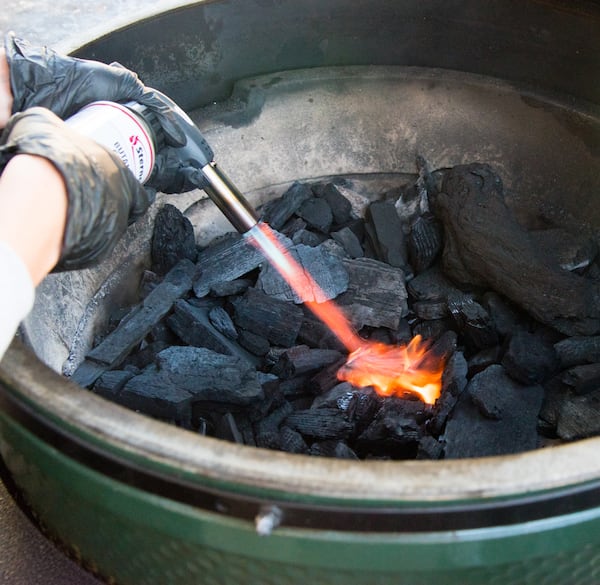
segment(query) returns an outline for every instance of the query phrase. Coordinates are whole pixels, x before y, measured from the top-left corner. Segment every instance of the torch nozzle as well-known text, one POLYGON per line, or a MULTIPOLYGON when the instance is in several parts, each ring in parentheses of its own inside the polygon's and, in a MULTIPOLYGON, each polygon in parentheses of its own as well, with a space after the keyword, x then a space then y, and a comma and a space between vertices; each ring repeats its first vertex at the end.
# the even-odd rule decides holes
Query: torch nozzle
POLYGON ((258 218, 257 213, 241 193, 222 171, 218 167, 215 162, 211 162, 200 168, 207 183, 203 187, 209 196, 230 222, 239 233, 244 234, 255 226, 258 222, 258 218))

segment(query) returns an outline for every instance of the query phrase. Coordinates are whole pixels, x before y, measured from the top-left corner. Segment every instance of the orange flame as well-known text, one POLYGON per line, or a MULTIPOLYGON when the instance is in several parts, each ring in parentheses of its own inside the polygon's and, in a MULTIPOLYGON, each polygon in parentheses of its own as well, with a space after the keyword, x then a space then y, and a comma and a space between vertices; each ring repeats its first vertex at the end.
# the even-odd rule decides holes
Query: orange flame
POLYGON ((433 404, 440 395, 444 364, 442 359, 428 351, 428 346, 418 334, 407 346, 389 346, 382 343, 372 343, 359 337, 340 308, 332 302, 325 300, 325 294, 309 273, 294 260, 267 224, 259 223, 247 233, 251 236, 251 241, 261 250, 290 286, 319 319, 323 321, 346 347, 350 354, 346 363, 338 372, 338 378, 359 387, 372 386, 382 396, 401 395, 407 392, 415 393, 426 403, 433 404))

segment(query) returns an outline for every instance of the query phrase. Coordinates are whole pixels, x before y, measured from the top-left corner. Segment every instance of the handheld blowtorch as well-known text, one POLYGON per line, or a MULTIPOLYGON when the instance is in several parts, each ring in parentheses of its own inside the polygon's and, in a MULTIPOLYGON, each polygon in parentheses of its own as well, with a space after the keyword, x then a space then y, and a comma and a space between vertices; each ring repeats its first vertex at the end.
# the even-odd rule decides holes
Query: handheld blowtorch
MULTIPOLYGON (((157 137, 159 128, 153 112, 136 102, 121 104, 105 101, 98 101, 86 106, 67 120, 67 124, 76 130, 97 141, 117 154, 126 165, 143 184, 150 176, 155 162, 155 154, 161 146, 157 137)), ((201 170, 202 180, 198 180, 198 186, 204 189, 209 196, 239 233, 244 234, 258 224, 258 215, 246 199, 214 161, 214 152, 190 117, 172 100, 163 93, 153 90, 163 103, 170 107, 186 137, 186 144, 175 149, 179 160, 183 162, 192 162, 192 166, 201 170)))

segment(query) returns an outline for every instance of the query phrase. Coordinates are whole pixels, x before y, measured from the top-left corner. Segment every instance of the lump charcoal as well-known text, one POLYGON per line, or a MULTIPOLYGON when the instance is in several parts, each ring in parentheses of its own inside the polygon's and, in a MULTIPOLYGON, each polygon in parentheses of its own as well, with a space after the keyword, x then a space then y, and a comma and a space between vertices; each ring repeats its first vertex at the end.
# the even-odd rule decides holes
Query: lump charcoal
POLYGON ((304 345, 290 347, 281 355, 276 365, 273 369, 273 373, 275 373, 283 379, 291 378, 295 376, 314 372, 339 361, 342 357, 341 353, 335 350, 321 349, 312 349, 304 345))
POLYGON ((233 416, 235 420, 238 429, 242 438, 243 444, 250 446, 256 446, 253 428, 248 418, 245 414, 241 413, 234 413, 233 416))
POLYGON ((255 424, 255 434, 257 438, 261 435, 273 432, 279 432, 279 429, 283 422, 293 411, 293 407, 288 401, 284 401, 283 403, 273 410, 266 416, 265 416, 255 424))
POLYGON ((356 454, 348 445, 345 441, 329 440, 324 440, 326 441, 317 442, 312 445, 308 454, 315 456, 336 458, 339 459, 358 460, 358 456, 356 454))
POLYGON ((556 371, 557 357, 553 345, 540 336, 523 331, 515 331, 509 340, 508 345, 501 362, 508 374, 517 381, 525 385, 544 382, 556 371))
POLYGON ((343 439, 348 437, 352 433, 353 427, 352 423, 345 419, 337 408, 317 408, 297 411, 289 415, 285 420, 285 424, 306 437, 318 440, 333 439, 343 439))
POLYGON ((433 414, 427 424, 429 430, 434 436, 438 437, 443 433, 448 417, 455 407, 459 397, 467 386, 467 362, 462 352, 456 351, 449 359, 446 364, 442 378, 442 388, 441 395, 436 402, 433 408, 433 414))
POLYGON ((316 247, 320 245, 324 241, 324 237, 317 234, 311 231, 306 229, 302 229, 295 232, 291 238, 294 245, 304 245, 312 247, 316 247))
POLYGON ((94 385, 93 392, 107 399, 115 400, 115 398, 120 392, 128 380, 129 380, 135 375, 133 372, 125 370, 111 370, 103 373, 94 385))
POLYGON ((333 220, 333 216, 331 208, 326 200, 315 197, 313 197, 304 201, 297 211, 296 214, 306 222, 308 226, 313 228, 323 233, 328 233, 333 220))
POLYGON ((564 270, 573 271, 580 270, 587 267, 593 262, 597 255, 598 251, 596 242, 590 237, 584 233, 575 234, 563 228, 554 228, 550 229, 530 231, 530 235, 536 242, 537 246, 551 256, 554 262, 564 270))
POLYGON ((225 281, 236 279, 245 275, 258 267, 265 260, 262 252, 241 235, 234 233, 228 233, 209 246, 200 251, 198 255, 197 264, 199 271, 199 276, 195 279, 193 287, 195 295, 200 298, 206 296, 213 287, 225 281))
POLYGON ((349 420, 353 421, 356 427, 356 431, 359 433, 363 432, 369 425, 377 414, 382 405, 382 400, 371 387, 359 390, 355 390, 352 395, 346 409, 349 420))
POLYGON ((417 301, 443 301, 447 300, 449 296, 459 294, 458 289, 446 278, 438 267, 435 266, 417 275, 407 283, 407 288, 410 295, 417 301))
POLYGON ((272 430, 256 436, 256 446, 260 448, 270 449, 275 450, 279 450, 281 446, 281 441, 280 432, 276 430, 272 430))
POLYGON ((256 360, 236 343, 215 328, 210 321, 209 316, 210 309, 206 307, 199 307, 183 300, 175 302, 173 314, 167 318, 167 324, 177 335, 180 339, 189 345, 197 347, 204 347, 219 353, 238 357, 250 363, 255 364, 256 360))
POLYGON ((554 346, 557 355, 561 366, 564 368, 576 365, 581 365, 588 363, 600 362, 600 336, 576 336, 557 342, 554 346))
POLYGON ((487 164, 457 165, 445 175, 442 192, 437 196, 434 209, 436 216, 444 223, 445 243, 442 259, 445 272, 456 282, 489 288, 503 294, 539 321, 567 335, 592 335, 600 332, 600 291, 597 283, 562 269, 539 249, 528 232, 521 227, 505 202, 502 183, 499 177, 487 164))
POLYGON ((236 420, 231 412, 228 412, 221 417, 220 417, 215 425, 215 434, 218 438, 239 444, 245 444, 242 434, 238 428, 236 420))
POLYGON ((426 340, 436 340, 445 334, 451 326, 449 319, 438 319, 436 320, 427 320, 417 323, 413 328, 414 335, 421 335, 426 340))
POLYGON ((252 286, 254 281, 252 279, 242 278, 214 283, 210 288, 210 295, 217 297, 225 297, 243 294, 248 288, 252 286))
POLYGON ((405 277, 403 271, 376 260, 365 258, 347 259, 342 261, 349 275, 348 290, 339 296, 336 301, 351 321, 355 328, 359 330, 364 326, 385 327, 392 329, 398 328, 401 318, 408 314, 407 294, 405 286, 405 277))
POLYGON ((502 351, 500 346, 495 346, 493 347, 485 348, 469 358, 468 363, 468 367, 469 377, 472 377, 476 374, 484 370, 491 365, 500 363, 502 356, 502 351))
POLYGON ((377 255, 377 258, 393 267, 400 268, 404 268, 408 265, 406 242, 402 224, 393 204, 385 201, 377 201, 370 204, 367 211, 366 220, 366 227, 371 229, 367 233, 371 239, 371 243, 377 255))
POLYGON ((344 351, 345 347, 333 333, 329 327, 310 313, 310 315, 305 315, 297 338, 299 343, 302 343, 314 348, 323 349, 335 349, 339 351, 344 351))
POLYGON ((127 355, 152 329, 171 309, 175 301, 189 292, 196 267, 190 260, 182 260, 167 274, 162 282, 138 305, 121 321, 116 329, 105 337, 103 341, 88 353, 84 361, 74 373, 71 379, 82 386, 90 386, 104 371, 117 367, 127 355))
POLYGON ((195 236, 193 227, 189 219, 173 205, 166 204, 161 207, 156 216, 151 243, 152 268, 157 274, 164 275, 182 259, 187 259, 195 263, 197 255, 195 236))
POLYGON ((342 382, 322 394, 315 397, 311 405, 311 408, 320 408, 324 407, 331 408, 338 408, 341 412, 346 412, 355 393, 355 389, 347 382, 342 382))
POLYGON ((252 354, 259 357, 265 356, 270 351, 270 345, 268 340, 263 337, 245 329, 240 329, 238 332, 238 343, 244 348, 252 354))
POLYGON ((596 436, 600 434, 600 389, 593 392, 580 396, 573 397, 569 400, 564 401, 559 411, 556 431, 558 436, 563 440, 570 441, 596 436))
POLYGON ((300 295, 291 288, 277 270, 269 263, 265 263, 262 268, 256 286, 266 294, 281 301, 289 301, 299 304, 308 301, 322 302, 336 297, 347 290, 349 278, 347 271, 340 259, 325 250, 322 246, 312 247, 301 244, 290 249, 290 254, 317 284, 320 290, 311 287, 308 280, 303 278, 301 285, 304 294, 300 295))
POLYGON ((280 230, 291 216, 297 211, 305 200, 313 197, 313 193, 309 185, 304 183, 294 182, 281 197, 268 203, 265 207, 263 211, 262 219, 271 226, 274 230, 280 230))
POLYGON ((279 383, 279 387, 284 396, 289 400, 293 400, 305 397, 310 401, 311 397, 307 393, 305 387, 309 379, 308 374, 303 376, 298 376, 285 380, 281 380, 279 383))
POLYGON ((283 426, 280 430, 279 435, 280 450, 291 453, 306 453, 308 450, 308 446, 300 433, 287 426, 283 426))
POLYGON ((446 442, 445 457, 449 459, 516 453, 536 449, 538 440, 537 430, 537 421, 544 395, 543 387, 536 385, 527 387, 519 384, 510 378, 501 366, 493 365, 474 377, 460 396, 457 404, 447 422, 444 437, 446 442))
POLYGON ((275 299, 258 290, 250 288, 243 296, 233 301, 234 309, 233 321, 237 326, 250 331, 256 331, 274 344, 286 347, 292 346, 295 342, 303 320, 303 314, 302 309, 291 303, 275 299))
POLYGON ((171 344, 161 340, 149 343, 142 342, 139 349, 136 351, 132 351, 125 359, 122 363, 122 367, 131 365, 141 370, 142 370, 154 362, 157 354, 171 345, 171 344))
POLYGON ((364 257, 364 252, 359 239, 353 231, 349 227, 345 227, 331 234, 332 238, 342 246, 347 254, 350 258, 360 258, 364 257))
POLYGON ((486 292, 482 298, 482 305, 488 312, 492 319, 494 326, 500 337, 504 338, 510 335, 524 320, 522 316, 504 299, 496 293, 492 292, 486 292))
POLYGON ((392 410, 381 409, 373 421, 356 439, 356 449, 359 455, 389 456, 394 459, 415 459, 422 432, 414 419, 392 410))
POLYGON ((438 300, 434 300, 430 301, 418 301, 412 304, 412 308, 414 312, 420 319, 431 320, 443 319, 449 315, 448 305, 446 301, 438 300))
POLYGON ((417 275, 427 269, 434 263, 441 251, 443 246, 443 237, 441 225, 431 214, 426 214, 418 217, 412 224, 408 238, 408 256, 410 264, 417 275))
POLYGON ((251 404, 264 398, 264 393, 253 366, 239 358, 218 353, 205 348, 173 346, 159 353, 157 357, 158 377, 166 384, 171 384, 190 393, 195 400, 209 401, 243 406, 251 404))
POLYGON ((305 230, 307 227, 307 223, 302 219, 298 217, 293 217, 279 230, 279 234, 280 233, 288 238, 293 238, 294 234, 299 231, 305 230))
POLYGON ((482 306, 467 295, 462 294, 460 295, 452 295, 448 300, 448 307, 452 317, 459 329, 459 333, 463 336, 467 345, 472 350, 480 350, 486 347, 490 347, 498 344, 499 338, 488 313, 482 306))
POLYGON ((576 394, 586 394, 600 389, 600 362, 593 364, 587 364, 573 367, 568 369, 561 374, 560 378, 563 383, 573 388, 576 394))
POLYGON ((544 384, 545 393, 544 398, 538 419, 538 431, 546 436, 555 437, 559 413, 565 400, 570 400, 573 395, 571 389, 560 380, 560 376, 556 376, 544 384))
POLYGON ((437 460, 441 459, 444 451, 444 447, 438 440, 431 436, 427 435, 420 439, 416 456, 416 460, 437 460))
POLYGON ((231 318, 224 308, 218 306, 210 309, 208 316, 211 324, 222 334, 226 337, 232 340, 237 339, 238 334, 231 318))
POLYGON ((338 371, 342 365, 346 362, 346 358, 342 358, 337 362, 330 365, 324 368, 310 379, 306 387, 309 392, 318 395, 328 391, 339 383, 339 380, 337 376, 338 371))
MULTIPOLYGON (((162 276, 153 271, 149 270, 144 270, 141 277, 140 282, 138 289, 139 298, 143 298, 147 297, 154 288, 159 285, 162 280, 162 276)), ((118 310, 120 312, 128 310, 126 308, 122 308, 118 310)), ((111 320, 115 319, 111 314, 111 320)), ((120 321, 124 315, 121 315, 120 321)))
POLYGON ((334 224, 341 225, 351 220, 352 214, 352 206, 350 202, 342 193, 336 184, 332 183, 327 183, 313 186, 313 192, 320 198, 324 199, 328 204, 332 212, 334 224))

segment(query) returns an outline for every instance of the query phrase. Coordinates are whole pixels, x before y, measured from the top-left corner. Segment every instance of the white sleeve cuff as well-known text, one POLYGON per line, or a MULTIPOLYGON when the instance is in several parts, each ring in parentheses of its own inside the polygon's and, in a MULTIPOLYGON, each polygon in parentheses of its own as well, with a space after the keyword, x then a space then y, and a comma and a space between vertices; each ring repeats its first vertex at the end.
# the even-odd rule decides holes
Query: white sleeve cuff
POLYGON ((0 359, 12 340, 19 324, 32 309, 35 296, 35 289, 27 268, 19 256, 4 242, 0 242, 0 359))

